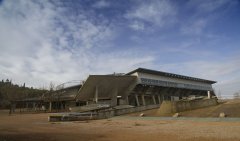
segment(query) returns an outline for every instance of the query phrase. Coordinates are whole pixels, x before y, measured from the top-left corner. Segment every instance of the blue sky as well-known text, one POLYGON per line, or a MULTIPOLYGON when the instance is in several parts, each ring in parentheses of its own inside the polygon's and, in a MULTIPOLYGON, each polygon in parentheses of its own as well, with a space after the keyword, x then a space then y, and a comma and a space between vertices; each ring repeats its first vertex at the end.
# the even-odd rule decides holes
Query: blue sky
POLYGON ((2 0, 0 4, 0 79, 10 78, 13 82, 21 84, 25 82, 27 86, 42 87, 48 87, 50 82, 54 82, 56 85, 71 80, 81 80, 86 79, 89 74, 107 74, 115 72, 128 72, 139 67, 141 67, 186 75, 219 81, 214 87, 218 95, 220 90, 222 96, 229 97, 240 89, 240 1, 236 0, 181 0, 83 0, 63 1, 55 0, 47 1, 43 0, 39 1, 21 0, 2 0))

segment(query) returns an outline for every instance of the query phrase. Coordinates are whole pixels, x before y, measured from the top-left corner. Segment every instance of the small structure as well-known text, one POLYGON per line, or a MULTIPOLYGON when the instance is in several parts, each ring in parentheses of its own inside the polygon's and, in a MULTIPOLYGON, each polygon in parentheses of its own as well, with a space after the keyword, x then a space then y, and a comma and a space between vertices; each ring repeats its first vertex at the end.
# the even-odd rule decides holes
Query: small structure
POLYGON ((82 101, 78 100, 75 99, 76 96, 78 92, 82 85, 78 84, 80 85, 76 85, 60 89, 55 91, 51 91, 47 93, 44 94, 44 101, 46 104, 46 108, 51 112, 58 112, 69 111, 69 108, 72 107, 84 105, 86 105, 86 103, 82 101))
POLYGON ((180 114, 178 113, 176 113, 172 116, 176 118, 180 116, 180 114))
POLYGON ((12 101, 11 104, 10 113, 14 112, 15 110, 13 109, 19 109, 20 112, 61 112, 68 111, 69 113, 69 108, 72 107, 84 105, 86 105, 86 102, 78 100, 75 99, 76 96, 79 90, 82 85, 78 84, 80 85, 76 85, 64 88, 54 91, 49 91, 45 93, 41 96, 40 97, 28 98, 24 98, 26 99, 12 101))
POLYGON ((226 117, 226 114, 223 112, 222 111, 219 115, 220 118, 222 118, 226 117))
POLYGON ((28 98, 20 100, 17 100, 11 101, 10 110, 10 114, 16 111, 16 109, 18 109, 20 113, 21 112, 32 112, 41 111, 45 111, 45 108, 43 108, 45 104, 43 98, 41 97, 35 97, 31 98, 28 98))

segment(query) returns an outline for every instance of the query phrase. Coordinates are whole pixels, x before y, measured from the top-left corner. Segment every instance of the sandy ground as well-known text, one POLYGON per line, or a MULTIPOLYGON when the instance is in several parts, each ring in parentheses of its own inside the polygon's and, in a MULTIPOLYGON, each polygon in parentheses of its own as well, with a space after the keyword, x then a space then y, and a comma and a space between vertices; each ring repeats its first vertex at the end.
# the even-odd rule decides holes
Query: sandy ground
POLYGON ((51 123, 47 121, 48 113, 36 114, 17 114, 9 116, 7 111, 0 111, 0 141, 172 141, 170 140, 179 141, 235 141, 240 140, 240 121, 215 121, 183 120, 164 120, 159 118, 151 119, 147 117, 134 117, 124 116, 101 120, 78 122, 61 122, 51 123))

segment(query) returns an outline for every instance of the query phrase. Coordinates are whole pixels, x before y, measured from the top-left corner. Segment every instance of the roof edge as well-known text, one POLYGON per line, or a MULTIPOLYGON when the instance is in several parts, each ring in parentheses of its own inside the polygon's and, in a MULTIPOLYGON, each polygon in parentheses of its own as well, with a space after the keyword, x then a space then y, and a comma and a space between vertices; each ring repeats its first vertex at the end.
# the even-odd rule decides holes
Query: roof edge
POLYGON ((138 68, 125 74, 126 75, 130 75, 136 72, 140 72, 145 73, 155 74, 163 76, 171 77, 176 78, 190 80, 195 81, 208 83, 213 84, 218 82, 216 81, 215 81, 204 79, 199 78, 195 77, 188 76, 182 75, 177 74, 173 73, 166 72, 154 70, 143 68, 138 68))

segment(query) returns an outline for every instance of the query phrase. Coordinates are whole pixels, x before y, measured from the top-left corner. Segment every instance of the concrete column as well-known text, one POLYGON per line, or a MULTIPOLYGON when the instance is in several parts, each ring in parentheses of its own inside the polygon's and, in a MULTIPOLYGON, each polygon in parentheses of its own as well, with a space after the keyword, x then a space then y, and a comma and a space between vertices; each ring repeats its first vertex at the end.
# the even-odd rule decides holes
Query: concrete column
POLYGON ((98 86, 96 86, 95 92, 95 96, 94 99, 95 97, 95 102, 98 103, 98 86))
POLYGON ((129 103, 128 96, 126 96, 126 103, 128 106, 129 103))
POLYGON ((13 104, 12 112, 15 112, 16 107, 16 103, 13 104))
POLYGON ((117 106, 117 98, 118 92, 117 88, 114 88, 113 93, 111 100, 111 106, 117 106))
POLYGON ((26 109, 28 112, 28 102, 26 102, 26 109))
POLYGON ((207 91, 208 97, 210 100, 211 96, 210 91, 207 91))
POLYGON ((146 104, 144 95, 141 95, 143 105, 145 106, 146 104))
POLYGON ((37 103, 33 102, 33 110, 36 111, 36 104, 37 103))
POLYGON ((63 109, 63 104, 64 103, 60 102, 60 109, 63 109))
POLYGON ((52 102, 49 102, 49 110, 51 113, 52 109, 52 102))
POLYGON ((153 104, 156 104, 156 100, 154 95, 152 96, 153 102, 153 104))
POLYGON ((138 98, 138 95, 135 95, 135 99, 136 99, 137 106, 140 106, 138 98))
POLYGON ((161 104, 161 100, 160 95, 156 96, 158 97, 159 104, 161 104))
POLYGON ((166 100, 165 99, 163 94, 162 97, 162 101, 166 100))

